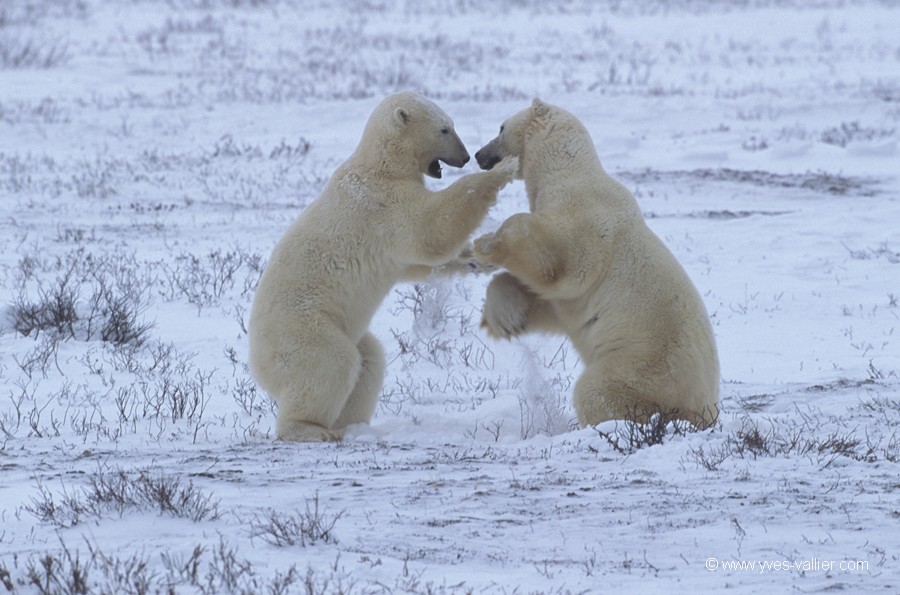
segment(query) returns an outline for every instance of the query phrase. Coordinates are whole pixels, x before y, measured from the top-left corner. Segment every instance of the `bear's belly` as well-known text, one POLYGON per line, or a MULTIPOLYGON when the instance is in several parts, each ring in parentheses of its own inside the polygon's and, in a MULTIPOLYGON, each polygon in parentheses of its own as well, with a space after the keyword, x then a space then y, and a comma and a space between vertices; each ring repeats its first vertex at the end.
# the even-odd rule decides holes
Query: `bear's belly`
POLYGON ((554 303, 557 315, 563 327, 583 361, 593 361, 616 354, 621 355, 631 352, 646 352, 653 349, 652 333, 648 330, 640 315, 640 309, 635 309, 636 299, 610 287, 600 287, 579 298, 554 303))
POLYGON ((367 331, 372 319, 387 295, 400 278, 400 267, 385 262, 371 262, 353 270, 346 270, 336 277, 332 278, 330 290, 320 295, 320 305, 323 312, 355 342, 359 341, 367 331))

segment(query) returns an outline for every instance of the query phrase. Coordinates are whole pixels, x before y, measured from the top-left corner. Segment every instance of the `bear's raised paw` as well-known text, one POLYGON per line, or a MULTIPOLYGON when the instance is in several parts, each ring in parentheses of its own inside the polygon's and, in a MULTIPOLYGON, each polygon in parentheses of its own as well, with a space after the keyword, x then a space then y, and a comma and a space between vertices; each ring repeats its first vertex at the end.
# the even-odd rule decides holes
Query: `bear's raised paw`
POLYGON ((486 329, 489 335, 498 339, 509 339, 524 332, 527 326, 528 318, 529 299, 522 289, 518 281, 508 273, 503 273, 494 277, 488 286, 481 325, 481 327, 486 329))
POLYGON ((501 160, 498 164, 491 169, 491 173, 500 174, 504 179, 504 185, 507 184, 513 180, 519 168, 519 158, 515 156, 507 156, 501 160))

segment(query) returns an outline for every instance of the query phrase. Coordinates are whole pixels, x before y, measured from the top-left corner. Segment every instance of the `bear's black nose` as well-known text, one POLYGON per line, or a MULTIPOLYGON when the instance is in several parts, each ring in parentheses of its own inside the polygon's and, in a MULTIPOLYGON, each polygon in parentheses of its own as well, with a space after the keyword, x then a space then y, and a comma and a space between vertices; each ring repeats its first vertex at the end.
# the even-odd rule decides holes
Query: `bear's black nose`
POLYGON ((480 168, 484 170, 489 170, 500 161, 500 157, 493 155, 487 154, 482 150, 478 150, 475 155, 476 160, 480 168))

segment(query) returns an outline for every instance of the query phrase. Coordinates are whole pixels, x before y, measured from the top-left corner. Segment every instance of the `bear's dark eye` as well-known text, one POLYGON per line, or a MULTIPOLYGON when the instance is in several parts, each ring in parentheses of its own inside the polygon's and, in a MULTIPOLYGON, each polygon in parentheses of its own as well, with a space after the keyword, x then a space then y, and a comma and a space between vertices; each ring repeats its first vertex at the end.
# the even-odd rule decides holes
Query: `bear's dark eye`
POLYGON ((501 125, 500 128, 500 133, 502 133, 504 129, 504 125, 501 125))
POLYGON ((441 131, 442 134, 447 134, 449 133, 449 129, 447 128, 442 128, 441 131))

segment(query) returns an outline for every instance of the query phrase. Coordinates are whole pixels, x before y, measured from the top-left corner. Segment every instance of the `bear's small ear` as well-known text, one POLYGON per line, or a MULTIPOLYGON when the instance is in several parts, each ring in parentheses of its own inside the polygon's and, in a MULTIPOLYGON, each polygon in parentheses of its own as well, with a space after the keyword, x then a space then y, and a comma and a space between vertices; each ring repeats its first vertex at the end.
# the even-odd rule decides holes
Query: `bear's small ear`
POLYGON ((538 116, 542 116, 547 114, 549 110, 549 106, 542 101, 538 98, 534 98, 532 104, 532 110, 533 114, 538 116))
POLYGON ((401 126, 405 126, 409 120, 409 112, 405 108, 401 107, 397 107, 394 112, 394 117, 395 123, 401 126))

